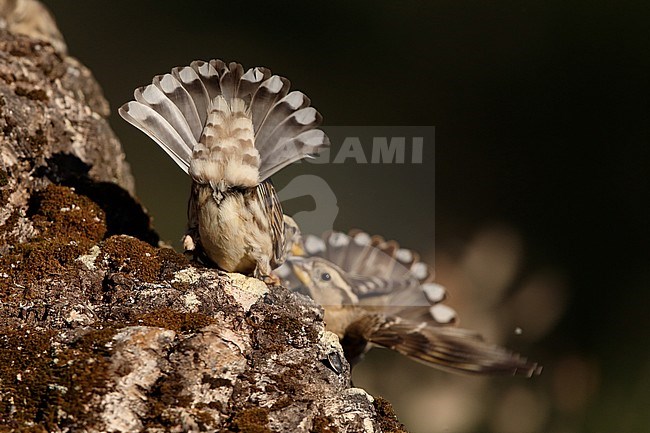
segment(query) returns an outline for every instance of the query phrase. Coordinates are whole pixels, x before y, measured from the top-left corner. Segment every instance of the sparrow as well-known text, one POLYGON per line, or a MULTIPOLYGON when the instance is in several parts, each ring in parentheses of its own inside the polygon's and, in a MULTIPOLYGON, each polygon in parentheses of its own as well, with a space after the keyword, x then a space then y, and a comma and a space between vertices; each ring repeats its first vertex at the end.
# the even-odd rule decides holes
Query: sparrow
POLYGON ((297 226, 283 211, 270 177, 286 166, 301 159, 311 157, 330 144, 327 136, 318 128, 323 118, 304 93, 290 90, 290 80, 271 73, 269 69, 262 67, 251 68, 245 72, 240 63, 212 60, 192 62, 189 66, 173 68, 170 73, 154 77, 151 84, 134 90, 134 99, 118 109, 121 116, 156 142, 192 180, 188 209, 188 226, 183 241, 185 251, 227 272, 237 272, 261 278, 271 277, 271 270, 282 264, 290 248, 287 232, 297 226))
POLYGON ((440 369, 461 373, 518 375, 530 377, 541 373, 541 367, 510 351, 484 341, 479 333, 458 327, 457 313, 444 302, 448 294, 444 287, 434 282, 434 271, 419 259, 416 252, 399 247, 397 243, 359 231, 352 231, 349 235, 339 232, 329 232, 320 237, 308 235, 292 250, 299 255, 290 256, 283 266, 275 270, 284 285, 292 290, 309 296, 324 307, 326 328, 338 335, 347 359, 352 366, 373 346, 388 348, 421 362, 440 369))

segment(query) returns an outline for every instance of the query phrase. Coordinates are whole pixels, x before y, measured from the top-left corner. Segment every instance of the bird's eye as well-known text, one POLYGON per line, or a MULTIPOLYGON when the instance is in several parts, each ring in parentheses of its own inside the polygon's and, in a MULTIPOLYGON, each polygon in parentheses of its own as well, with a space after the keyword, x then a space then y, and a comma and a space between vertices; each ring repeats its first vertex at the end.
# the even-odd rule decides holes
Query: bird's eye
POLYGON ((332 280, 331 279, 331 275, 329 273, 325 272, 321 274, 321 280, 326 281, 332 280))

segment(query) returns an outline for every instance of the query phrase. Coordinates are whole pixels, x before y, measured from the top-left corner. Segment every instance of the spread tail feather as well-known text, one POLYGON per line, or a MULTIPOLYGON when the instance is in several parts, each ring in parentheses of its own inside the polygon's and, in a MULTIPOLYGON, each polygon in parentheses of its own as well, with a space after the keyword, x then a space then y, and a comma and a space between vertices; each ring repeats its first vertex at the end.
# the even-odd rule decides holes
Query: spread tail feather
POLYGON ((271 74, 270 70, 260 67, 252 68, 245 72, 241 65, 234 62, 227 64, 220 60, 206 61, 194 61, 189 66, 173 68, 170 73, 154 77, 152 84, 136 90, 134 94, 135 99, 121 107, 119 111, 123 118, 144 132, 165 150, 184 171, 188 173, 193 152, 205 131, 214 102, 219 96, 232 105, 237 98, 242 100, 251 119, 254 136, 254 144, 259 153, 259 182, 263 181, 287 165, 316 153, 330 144, 327 136, 318 128, 323 118, 310 104, 309 97, 298 91, 289 92, 290 82, 286 78, 271 74))
POLYGON ((158 144, 177 164, 185 172, 188 174, 191 156, 191 149, 183 140, 179 134, 169 123, 165 118, 148 105, 136 101, 132 101, 120 107, 119 113, 125 120, 135 126, 146 134, 158 144))

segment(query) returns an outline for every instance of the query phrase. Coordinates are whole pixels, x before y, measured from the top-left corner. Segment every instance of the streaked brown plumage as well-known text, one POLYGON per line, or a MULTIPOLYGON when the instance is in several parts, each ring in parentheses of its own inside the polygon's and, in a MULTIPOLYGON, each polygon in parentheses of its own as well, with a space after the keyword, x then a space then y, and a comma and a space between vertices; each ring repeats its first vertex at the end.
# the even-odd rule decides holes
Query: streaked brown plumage
POLYGON ((324 235, 322 239, 307 235, 303 243, 304 256, 291 257, 284 266, 276 270, 283 283, 295 291, 307 294, 324 307, 327 329, 338 335, 348 359, 353 364, 373 345, 389 348, 416 360, 441 369, 457 372, 481 374, 505 374, 529 376, 541 373, 541 367, 505 349, 485 342, 478 333, 454 326, 458 323, 455 311, 443 303, 447 294, 444 288, 434 283, 432 270, 420 261, 416 253, 399 247, 396 242, 358 232, 352 232, 350 236, 335 232, 324 235))
POLYGON ((288 249, 285 234, 286 218, 269 177, 294 161, 310 156, 329 145, 327 137, 317 127, 322 119, 305 95, 297 91, 289 92, 290 82, 285 78, 274 75, 266 68, 252 68, 245 72, 240 64, 212 60, 208 62, 196 61, 189 66, 173 69, 171 73, 155 77, 152 84, 134 91, 135 99, 119 109, 121 116, 155 140, 193 180, 188 209, 188 229, 183 241, 185 249, 229 272, 238 272, 263 277, 270 276, 271 270, 282 263, 288 249))

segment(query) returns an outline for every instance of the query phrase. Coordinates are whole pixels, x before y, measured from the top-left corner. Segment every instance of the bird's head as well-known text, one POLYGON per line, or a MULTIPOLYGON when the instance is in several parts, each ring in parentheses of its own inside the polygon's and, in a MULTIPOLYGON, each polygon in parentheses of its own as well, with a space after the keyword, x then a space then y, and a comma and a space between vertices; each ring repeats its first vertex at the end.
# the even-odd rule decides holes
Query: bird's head
POLYGON ((350 285, 345 276, 345 272, 332 263, 318 257, 291 257, 288 261, 294 273, 309 296, 315 301, 325 307, 331 306, 354 305, 358 304, 358 298, 353 292, 350 285))

